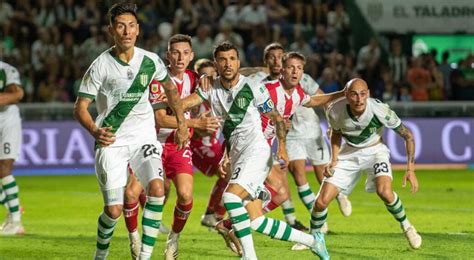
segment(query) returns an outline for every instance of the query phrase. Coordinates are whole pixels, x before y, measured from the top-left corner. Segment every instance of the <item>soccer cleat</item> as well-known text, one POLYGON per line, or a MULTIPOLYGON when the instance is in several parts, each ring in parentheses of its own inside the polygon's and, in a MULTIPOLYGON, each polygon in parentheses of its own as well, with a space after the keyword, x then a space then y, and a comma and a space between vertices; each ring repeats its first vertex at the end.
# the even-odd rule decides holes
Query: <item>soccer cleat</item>
POLYGON ((325 222, 322 227, 321 226, 320 232, 324 234, 327 234, 329 230, 327 222, 325 222))
POLYGON ((317 232, 313 234, 314 240, 314 242, 311 248, 312 252, 318 256, 322 260, 329 260, 330 258, 328 252, 326 248, 324 237, 324 234, 320 232, 317 232))
POLYGON ((129 233, 129 237, 130 245, 129 243, 130 248, 131 256, 133 260, 135 260, 139 258, 141 247, 141 239, 138 231, 133 231, 135 232, 129 233))
POLYGON ((209 228, 215 228, 216 225, 218 221, 215 215, 216 214, 206 214, 201 217, 201 225, 202 225, 209 228))
MULTIPOLYGON (((5 220, 0 227, 0 231, 2 231, 7 225, 9 223, 13 221, 12 218, 12 216, 10 212, 8 212, 6 216, 5 220)), ((20 206, 20 208, 19 209, 21 214, 25 213, 24 212, 24 208, 20 206)))
POLYGON ((104 250, 98 249, 97 248, 94 256, 94 260, 103 260, 107 259, 108 253, 109 255, 109 250, 107 249, 104 250))
POLYGON ((242 257, 243 253, 240 243, 240 242, 236 236, 235 235, 233 231, 228 229, 224 226, 223 221, 219 221, 216 225, 215 228, 217 231, 223 238, 225 242, 227 247, 233 252, 242 257))
POLYGON ((352 207, 351 203, 346 195, 339 193, 337 196, 337 200, 339 207, 340 210, 343 216, 347 217, 351 215, 352 211, 352 207))
POLYGON ((421 237, 418 233, 414 227, 415 226, 409 226, 404 232, 405 236, 407 239, 410 245, 413 249, 417 249, 421 247, 422 242, 422 238, 421 237))
POLYGON ((311 249, 309 247, 305 245, 300 243, 297 243, 295 244, 291 247, 292 252, 293 251, 299 251, 311 249))
POLYGON ((23 227, 21 222, 19 221, 12 221, 5 225, 5 226, 2 230, 2 235, 8 236, 13 235, 23 235, 25 232, 24 227, 23 227))
POLYGON ((178 258, 178 245, 179 233, 175 233, 171 231, 168 236, 165 252, 164 251, 165 260, 174 260, 178 258))
POLYGON ((162 223, 161 222, 159 229, 159 233, 167 235, 170 233, 170 229, 167 227, 162 223))
POLYGON ((300 231, 306 232, 310 230, 300 222, 301 221, 295 220, 295 223, 292 225, 290 225, 291 227, 300 231))

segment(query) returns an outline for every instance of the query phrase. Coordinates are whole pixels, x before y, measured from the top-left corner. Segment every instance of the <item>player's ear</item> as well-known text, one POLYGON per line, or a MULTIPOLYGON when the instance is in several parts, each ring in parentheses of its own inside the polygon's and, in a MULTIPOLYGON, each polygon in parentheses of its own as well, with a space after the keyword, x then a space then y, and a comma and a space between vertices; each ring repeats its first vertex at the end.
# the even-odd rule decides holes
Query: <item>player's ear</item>
POLYGON ((191 62, 194 58, 194 52, 192 51, 190 55, 190 60, 191 62))
POLYGON ((136 35, 138 36, 140 32, 140 28, 138 22, 137 25, 137 34, 136 35))

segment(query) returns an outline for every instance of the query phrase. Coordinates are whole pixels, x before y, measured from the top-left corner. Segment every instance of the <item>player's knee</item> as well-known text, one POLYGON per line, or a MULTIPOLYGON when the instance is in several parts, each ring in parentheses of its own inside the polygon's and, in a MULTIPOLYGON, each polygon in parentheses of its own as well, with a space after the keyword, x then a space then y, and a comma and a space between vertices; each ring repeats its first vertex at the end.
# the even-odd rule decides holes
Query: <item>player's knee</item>
POLYGON ((384 201, 388 203, 389 203, 394 200, 393 199, 394 197, 393 192, 390 188, 386 187, 377 187, 377 189, 376 191, 378 196, 384 201))
POLYGON ((112 205, 110 206, 106 206, 104 207, 104 211, 107 215, 108 216, 113 219, 116 219, 120 217, 122 213, 122 205, 112 205))
POLYGON ((138 201, 139 194, 135 194, 137 193, 131 188, 126 188, 124 195, 124 199, 126 203, 133 203, 138 201))
POLYGON ((178 192, 178 202, 181 204, 188 204, 193 200, 192 189, 179 189, 178 192))
POLYGON ((318 196, 318 197, 315 202, 315 208, 319 210, 323 210, 327 208, 330 202, 330 200, 329 199, 324 197, 325 196, 318 196))
POLYGON ((9 175, 11 175, 12 167, 13 162, 10 162, 10 160, 0 160, 0 177, 5 177, 9 175))
POLYGON ((156 181, 152 181, 148 186, 148 190, 147 195, 155 197, 160 197, 164 196, 165 192, 162 182, 156 181))

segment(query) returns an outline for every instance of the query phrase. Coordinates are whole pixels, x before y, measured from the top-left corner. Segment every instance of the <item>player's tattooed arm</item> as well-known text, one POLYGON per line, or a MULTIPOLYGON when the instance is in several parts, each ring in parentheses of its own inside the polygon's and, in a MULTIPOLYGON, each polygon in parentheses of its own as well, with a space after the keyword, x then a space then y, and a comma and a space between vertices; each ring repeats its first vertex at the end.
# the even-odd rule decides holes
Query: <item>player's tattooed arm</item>
POLYGON ((197 106, 203 103, 204 101, 202 97, 196 92, 192 94, 183 99, 182 98, 183 108, 186 110, 197 106))
POLYGON ((334 92, 326 94, 322 94, 318 93, 315 95, 311 96, 311 97, 310 101, 303 105, 306 107, 313 107, 317 106, 326 105, 335 100, 340 98, 344 96, 344 90, 342 90, 340 91, 334 92))
POLYGON ((414 156, 415 150, 415 143, 412 132, 401 122, 401 125, 394 130, 405 140, 407 159, 407 168, 406 173, 403 178, 402 186, 405 187, 407 180, 411 183, 411 189, 412 193, 417 192, 418 188, 418 182, 415 173, 415 160, 414 156))
POLYGON ((165 91, 168 100, 168 104, 175 114, 178 126, 177 134, 175 136, 175 141, 178 146, 178 150, 184 148, 187 144, 189 137, 187 126, 184 115, 184 111, 180 96, 177 88, 168 76, 167 81, 161 82, 161 83, 165 91))
POLYGON ((266 116, 272 120, 275 126, 277 139, 278 139, 278 149, 277 156, 280 161, 282 168, 286 167, 288 163, 288 156, 286 150, 286 129, 284 120, 281 116, 276 110, 274 107, 271 112, 265 113, 266 116))

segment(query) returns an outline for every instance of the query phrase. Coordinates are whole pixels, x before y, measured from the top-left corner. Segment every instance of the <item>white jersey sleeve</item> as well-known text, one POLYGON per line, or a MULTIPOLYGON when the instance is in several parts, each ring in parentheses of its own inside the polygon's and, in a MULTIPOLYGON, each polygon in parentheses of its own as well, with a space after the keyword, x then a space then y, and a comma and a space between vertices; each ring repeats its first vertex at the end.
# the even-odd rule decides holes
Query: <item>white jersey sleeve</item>
POLYGON ((309 95, 315 95, 317 92, 319 88, 319 86, 317 82, 309 75, 305 73, 306 74, 303 74, 301 81, 300 79, 300 84, 305 93, 309 95))
POLYGON ((103 82, 105 78, 105 71, 101 67, 100 60, 94 61, 86 72, 83 78, 79 88, 78 96, 85 97, 92 99, 95 99, 103 82))
POLYGON ((370 98, 372 99, 369 99, 372 104, 373 112, 377 117, 382 124, 386 127, 392 129, 398 128, 400 126, 401 122, 400 118, 397 115, 387 104, 381 102, 380 100, 370 98))
POLYGON ((273 101, 271 100, 270 95, 267 89, 264 84, 260 83, 254 88, 256 88, 254 92, 254 103, 260 113, 267 113, 272 111, 274 107, 273 101))
POLYGON ((167 81, 165 80, 168 78, 169 78, 168 72, 166 67, 162 60, 158 55, 154 55, 154 61, 156 68, 156 72, 154 80, 155 79, 161 82, 167 81))
POLYGON ((11 84, 15 84, 21 86, 20 76, 18 70, 14 67, 8 64, 4 63, 3 64, 4 66, 3 70, 5 74, 5 82, 4 86, 7 86, 11 84))

